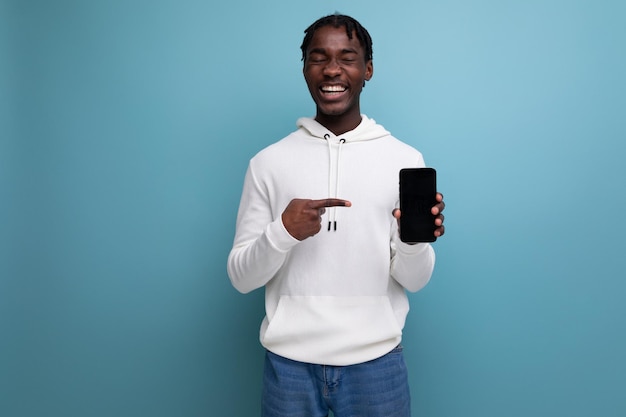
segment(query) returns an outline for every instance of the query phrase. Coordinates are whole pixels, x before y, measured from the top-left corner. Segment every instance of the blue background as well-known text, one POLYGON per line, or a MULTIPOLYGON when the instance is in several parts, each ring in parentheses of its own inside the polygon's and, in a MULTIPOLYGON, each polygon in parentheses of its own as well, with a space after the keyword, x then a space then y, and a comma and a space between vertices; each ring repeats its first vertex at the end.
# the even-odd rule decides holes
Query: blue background
POLYGON ((263 353, 257 339, 263 308, 261 290, 242 296, 230 286, 225 269, 246 163, 255 152, 294 130, 296 117, 313 115, 314 109, 301 74, 300 45, 305 27, 320 16, 338 11, 357 17, 373 35, 375 72, 362 97, 362 111, 423 152, 428 163, 439 171, 439 189, 446 195, 447 235, 435 244, 439 260, 431 283, 412 298, 404 339, 416 417, 626 416, 625 236, 626 42, 626 2, 605 0, 286 1, 30 1, 0 1, 0 414, 4 416, 257 416, 263 353))

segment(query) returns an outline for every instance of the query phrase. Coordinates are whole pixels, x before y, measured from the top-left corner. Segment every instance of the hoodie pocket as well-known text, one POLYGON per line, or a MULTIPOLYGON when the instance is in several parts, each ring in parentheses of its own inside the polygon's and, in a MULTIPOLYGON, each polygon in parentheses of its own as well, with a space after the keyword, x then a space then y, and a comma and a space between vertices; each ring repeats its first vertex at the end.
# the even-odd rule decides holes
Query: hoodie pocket
POLYGON ((333 296, 282 296, 271 319, 267 319, 261 332, 261 341, 263 346, 277 354, 305 362, 339 365, 360 362, 376 358, 390 351, 400 342, 402 330, 396 319, 388 296, 337 297, 333 296))

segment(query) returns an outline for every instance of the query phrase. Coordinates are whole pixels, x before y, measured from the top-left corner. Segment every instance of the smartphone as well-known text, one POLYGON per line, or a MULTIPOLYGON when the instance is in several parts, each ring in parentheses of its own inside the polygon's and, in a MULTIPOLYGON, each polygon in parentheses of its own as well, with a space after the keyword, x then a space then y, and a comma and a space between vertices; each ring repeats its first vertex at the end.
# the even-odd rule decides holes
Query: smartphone
POLYGON ((436 197, 437 190, 436 183, 436 170, 432 168, 405 168, 400 170, 399 177, 399 187, 401 218, 400 219, 400 240, 407 243, 428 242, 434 242, 436 239, 434 232, 436 228, 435 222, 435 216, 431 212, 432 207, 437 204, 436 197))

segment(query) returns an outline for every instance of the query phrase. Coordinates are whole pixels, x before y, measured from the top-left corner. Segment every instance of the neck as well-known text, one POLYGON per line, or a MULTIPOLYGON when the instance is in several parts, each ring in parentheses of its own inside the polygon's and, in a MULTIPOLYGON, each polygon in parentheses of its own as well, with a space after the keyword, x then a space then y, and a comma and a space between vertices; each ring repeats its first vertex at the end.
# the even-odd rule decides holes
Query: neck
POLYGON ((349 131, 353 130, 361 123, 362 119, 359 111, 349 116, 345 114, 344 115, 336 116, 318 113, 315 118, 316 121, 321 124, 337 136, 341 135, 349 131))

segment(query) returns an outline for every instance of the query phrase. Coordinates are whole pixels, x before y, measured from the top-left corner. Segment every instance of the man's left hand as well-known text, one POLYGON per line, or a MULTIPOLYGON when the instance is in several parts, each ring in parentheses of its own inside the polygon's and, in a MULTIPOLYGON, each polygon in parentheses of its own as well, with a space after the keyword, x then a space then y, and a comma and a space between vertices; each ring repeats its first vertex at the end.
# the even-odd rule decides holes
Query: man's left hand
MULTIPOLYGON (((440 237, 444 235, 445 231, 444 220, 444 216, 442 213, 445 208, 445 204, 443 200, 443 195, 437 192, 436 197, 437 204, 431 208, 431 212, 435 217, 434 221, 436 226, 437 226, 434 232, 435 237, 440 237)), ((400 209, 397 208, 393 210, 393 215, 398 221, 398 226, 401 213, 400 209)))

